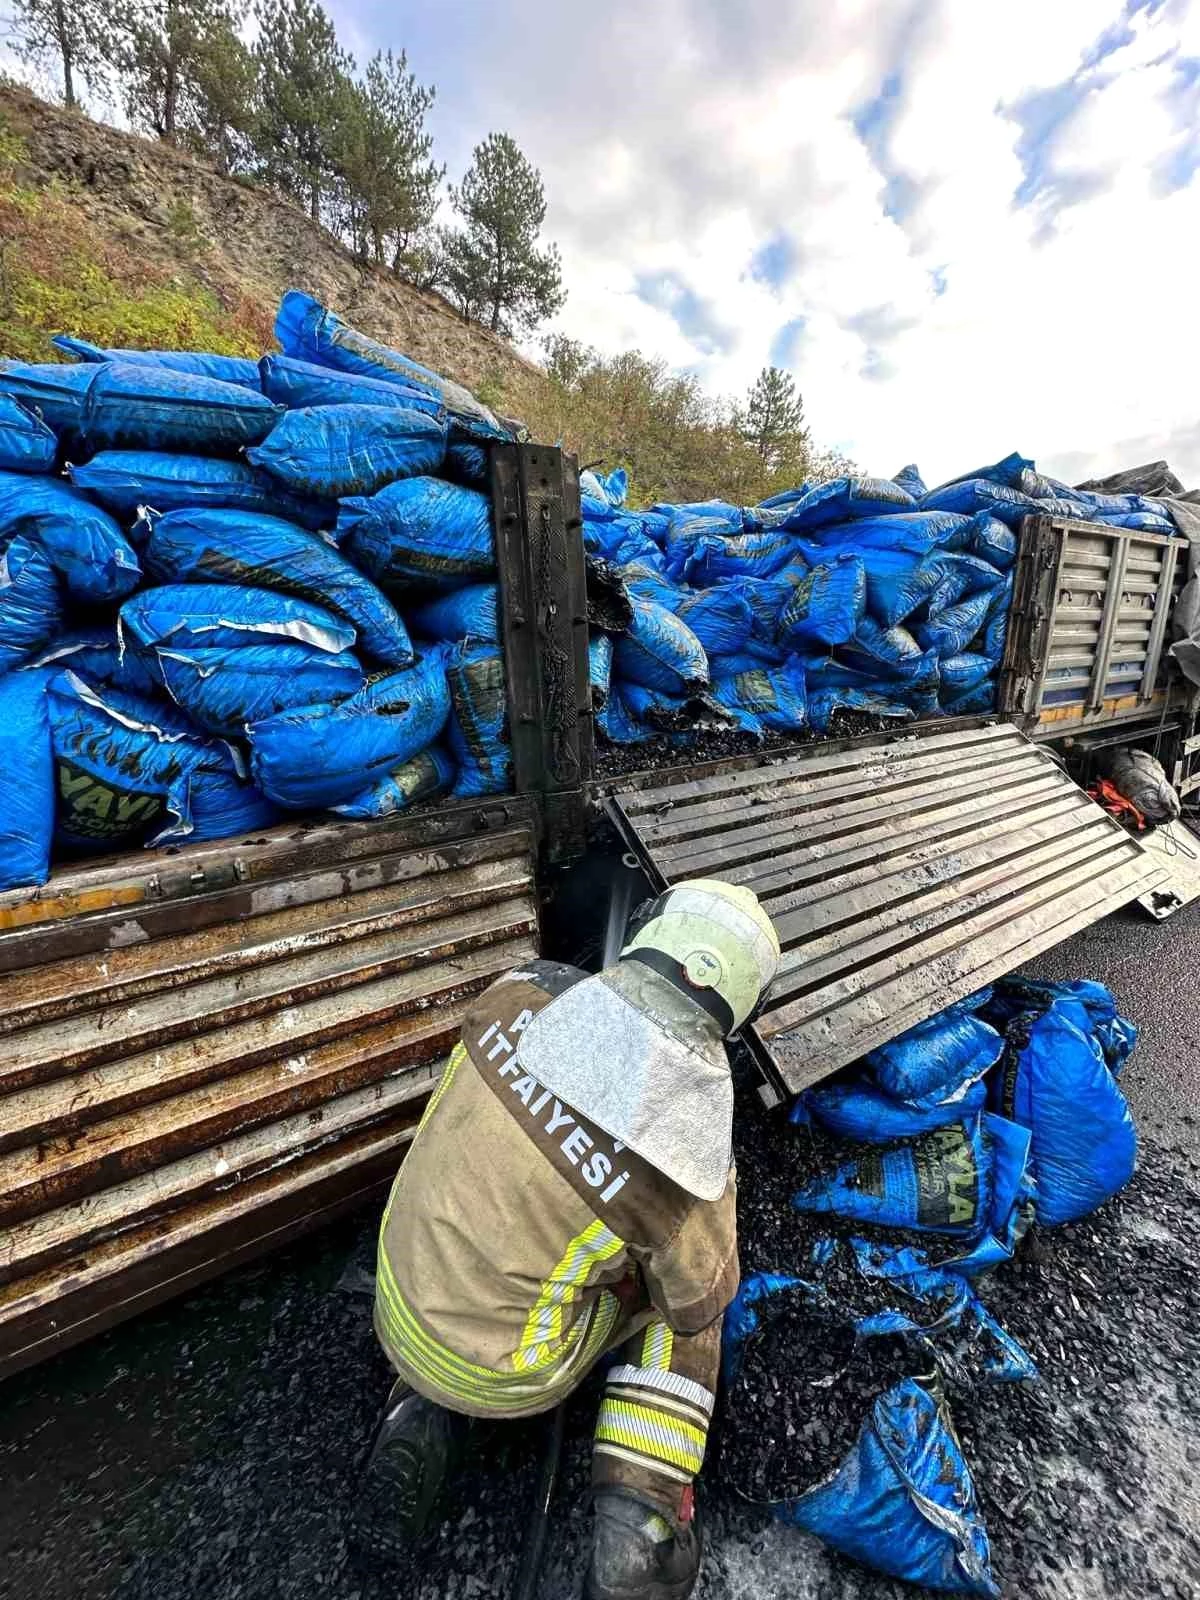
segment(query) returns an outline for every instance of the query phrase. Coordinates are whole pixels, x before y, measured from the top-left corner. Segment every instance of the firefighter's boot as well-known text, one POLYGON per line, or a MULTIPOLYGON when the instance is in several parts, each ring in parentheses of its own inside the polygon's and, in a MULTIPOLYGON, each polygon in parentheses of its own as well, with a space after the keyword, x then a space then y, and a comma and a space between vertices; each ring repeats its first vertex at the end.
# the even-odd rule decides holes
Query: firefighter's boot
POLYGON ((405 1555, 425 1531, 448 1482, 460 1460, 471 1425, 470 1420, 433 1403, 399 1380, 393 1387, 376 1430, 359 1486, 353 1517, 356 1542, 363 1556, 392 1561, 405 1555))
POLYGON ((595 1498, 595 1521, 591 1559, 584 1591, 585 1600, 687 1600, 697 1580, 703 1548, 695 1518, 676 1527, 650 1505, 627 1494, 600 1491, 595 1498))

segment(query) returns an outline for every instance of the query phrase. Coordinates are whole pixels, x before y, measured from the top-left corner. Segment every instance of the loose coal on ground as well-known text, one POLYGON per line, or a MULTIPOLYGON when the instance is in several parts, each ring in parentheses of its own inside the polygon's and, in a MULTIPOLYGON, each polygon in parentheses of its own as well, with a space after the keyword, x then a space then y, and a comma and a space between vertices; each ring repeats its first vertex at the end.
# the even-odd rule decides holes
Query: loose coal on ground
POLYGON ((905 724, 869 713, 840 709, 833 711, 827 733, 819 737, 810 731, 767 734, 763 739, 735 729, 695 729, 682 736, 666 734, 635 744, 613 744, 601 738, 597 739, 595 769, 598 780, 615 779, 644 771, 657 771, 679 766, 746 756, 885 731, 903 732, 905 724))
MULTIPOLYGON (((342 1223, 8 1382, 0 1390, 0 1594, 6 1600, 396 1600, 501 1600, 511 1594, 541 1439, 537 1430, 487 1439, 471 1469, 466 1491, 406 1579, 361 1573, 345 1538, 361 1459, 390 1378, 371 1331, 369 1289, 376 1218, 364 1216, 342 1223)), ((1122 1080, 1148 1133, 1134 1183, 1091 1219, 1027 1239, 1016 1259, 980 1285, 985 1303, 1040 1365, 1037 1384, 976 1384, 948 1377, 945 1388, 991 1535, 995 1572, 1007 1600, 1200 1600, 1200 1348, 1198 1157, 1190 1113, 1200 996, 1192 978, 1200 951, 1200 908, 1162 926, 1115 919, 1066 946, 1048 975, 1101 977, 1145 1032, 1122 1080)), ((739 1497, 724 1476, 719 1428, 700 1496, 707 1552, 696 1600, 905 1600, 916 1591, 853 1564, 739 1497)), ((743 1269, 797 1268, 829 1221, 793 1213, 788 1200, 816 1158, 807 1132, 765 1118, 754 1095, 739 1097, 739 1196, 743 1269)), ((539 1600, 577 1596, 587 1551, 590 1438, 601 1387, 593 1377, 572 1400, 539 1600)))

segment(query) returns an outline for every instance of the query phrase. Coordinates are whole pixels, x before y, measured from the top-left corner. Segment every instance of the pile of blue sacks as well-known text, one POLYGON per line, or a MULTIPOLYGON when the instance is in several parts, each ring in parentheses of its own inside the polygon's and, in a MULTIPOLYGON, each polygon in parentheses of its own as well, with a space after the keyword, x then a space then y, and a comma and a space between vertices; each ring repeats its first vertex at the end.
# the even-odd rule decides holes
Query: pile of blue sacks
POLYGON ((347 818, 376 818, 437 795, 468 797, 506 790, 510 777, 486 446, 512 433, 465 390, 350 327, 307 295, 285 294, 275 328, 281 351, 257 361, 193 352, 106 350, 62 336, 63 363, 0 363, 0 889, 45 883, 52 860, 146 845, 227 837, 261 828, 288 813, 328 809, 347 818))
POLYGON ((666 733, 683 739, 690 728, 731 726, 758 737, 774 732, 826 736, 837 713, 854 712, 894 721, 987 713, 994 708, 997 671, 1003 657, 1020 523, 1029 514, 1055 515, 1172 535, 1176 530, 1161 503, 1135 495, 1108 495, 1074 489, 1037 473, 1032 462, 1016 454, 930 490, 912 465, 890 480, 847 478, 797 488, 749 509, 718 501, 627 510, 625 473, 582 474, 585 545, 620 571, 633 600, 633 626, 615 641, 596 634, 592 641, 592 692, 600 733, 613 743, 638 743, 666 733))
POLYGON ((793 1125, 820 1128, 861 1148, 835 1169, 805 1183, 792 1198, 796 1210, 836 1225, 813 1244, 806 1274, 758 1272, 744 1280, 725 1321, 725 1374, 734 1407, 743 1355, 774 1313, 791 1303, 852 1320, 856 1342, 899 1336, 911 1354, 913 1375, 877 1397, 849 1454, 810 1489, 773 1505, 776 1516, 889 1575, 941 1591, 996 1596, 988 1540, 968 1462, 956 1434, 940 1376, 962 1376, 964 1359, 974 1359, 980 1381, 1037 1381, 1035 1362, 989 1313, 979 1295, 980 1278, 1008 1261, 1032 1223, 1050 1227, 1080 1220, 1126 1185, 1135 1170, 1138 1137, 1118 1079, 1138 1037, 1106 988, 1094 982, 1050 983, 1011 978, 948 1009, 873 1052, 841 1078, 802 1093, 791 1109, 793 1125), (874 1308, 862 1315, 846 1303, 846 1278, 874 1283, 874 1308), (921 1240, 939 1243, 936 1262, 921 1240))

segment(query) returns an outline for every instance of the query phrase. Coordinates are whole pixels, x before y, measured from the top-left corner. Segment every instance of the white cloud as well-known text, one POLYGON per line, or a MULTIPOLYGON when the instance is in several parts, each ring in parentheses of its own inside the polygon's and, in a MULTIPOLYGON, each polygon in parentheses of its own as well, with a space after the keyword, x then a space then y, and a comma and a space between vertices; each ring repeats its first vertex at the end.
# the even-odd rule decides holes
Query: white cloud
POLYGON ((388 0, 326 0, 360 60, 379 47, 404 46, 418 77, 439 87, 433 122, 439 153, 458 177, 475 142, 494 128, 510 131, 543 172, 549 204, 546 233, 560 243, 569 298, 558 326, 608 352, 634 347, 696 371, 715 392, 741 393, 784 339, 817 436, 880 472, 915 458, 932 480, 1018 447, 1052 471, 1098 473, 1173 450, 1178 473, 1200 485, 1196 390, 1200 343, 1192 264, 1200 221, 1200 0, 731 0, 559 0, 449 0, 396 7, 388 0))
MULTIPOLYGON (((457 58, 468 82, 441 75, 444 119, 469 104, 478 134, 505 125, 543 170, 570 296, 559 326, 608 351, 634 346, 697 370, 716 391, 740 392, 764 362, 783 326, 803 319, 792 362, 818 435, 881 472, 915 457, 932 479, 1017 447, 1053 468, 1069 460, 1092 472, 1124 465, 1125 442, 1161 434, 1192 455, 1175 465, 1200 482, 1193 430, 1200 322, 1191 315, 1191 240, 1200 236, 1200 180, 1164 193, 1164 162, 1181 135, 1167 98, 1177 55, 1200 39, 1200 0, 1174 0, 1126 18, 1121 0, 988 0, 791 6, 699 0, 555 7, 548 37, 520 29, 526 0, 513 0, 457 58), (794 249, 790 273, 775 288, 750 271, 755 254, 783 234, 794 249), (861 113, 883 94, 875 122, 861 113)), ((450 31, 481 12, 450 0, 439 12, 450 31)))

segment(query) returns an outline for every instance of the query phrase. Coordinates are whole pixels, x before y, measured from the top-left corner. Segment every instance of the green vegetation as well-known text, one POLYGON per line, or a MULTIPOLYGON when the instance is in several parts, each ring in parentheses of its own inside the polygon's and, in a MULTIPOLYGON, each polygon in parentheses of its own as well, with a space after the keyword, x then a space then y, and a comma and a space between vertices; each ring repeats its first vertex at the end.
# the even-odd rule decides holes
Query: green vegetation
POLYGON ((560 309, 565 299, 561 284, 561 268, 556 246, 539 251, 538 239, 547 208, 541 177, 508 135, 492 134, 473 151, 472 164, 460 187, 451 190, 452 203, 465 222, 463 231, 450 231, 442 237, 446 284, 467 317, 484 322, 495 333, 529 332, 560 309))
POLYGON ((0 356, 29 360, 54 359, 51 334, 64 331, 108 346, 206 348, 224 354, 258 355, 271 343, 271 321, 265 310, 244 299, 224 304, 203 283, 148 265, 135 248, 101 239, 63 190, 55 186, 39 190, 20 183, 17 172, 22 153, 20 141, 0 121, 0 356))
POLYGON ((557 252, 537 242, 546 207, 540 175, 507 134, 492 134, 474 150, 473 164, 451 196, 465 226, 435 230, 433 220, 445 168, 436 163, 425 121, 436 91, 417 82, 404 53, 378 52, 360 73, 319 0, 254 0, 255 40, 248 48, 239 34, 245 16, 233 0, 12 0, 11 33, 20 56, 60 75, 66 107, 78 107, 81 89, 119 96, 134 128, 207 159, 226 177, 257 180, 300 205, 365 261, 423 287, 449 290, 467 319, 484 321, 493 331, 532 330, 564 301, 557 252))
POLYGON ((845 458, 813 447, 791 378, 767 380, 773 404, 764 406, 764 372, 742 407, 708 396, 695 377, 672 371, 665 363, 632 351, 606 359, 577 341, 558 335, 545 342, 548 383, 527 394, 521 414, 537 438, 562 440, 587 465, 628 467, 633 505, 718 498, 748 504, 805 481, 818 481, 855 468, 845 458))

